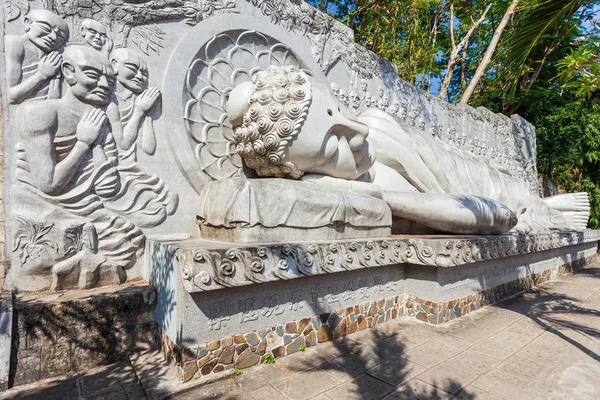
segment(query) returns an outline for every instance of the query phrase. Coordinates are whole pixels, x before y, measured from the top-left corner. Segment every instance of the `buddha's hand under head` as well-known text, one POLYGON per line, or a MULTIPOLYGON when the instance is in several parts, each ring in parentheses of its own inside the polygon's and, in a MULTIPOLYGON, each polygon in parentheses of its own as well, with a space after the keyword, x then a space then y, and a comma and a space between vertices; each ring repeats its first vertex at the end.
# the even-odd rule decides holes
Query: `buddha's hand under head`
POLYGON ((301 179, 304 181, 314 183, 318 185, 342 191, 346 191, 378 198, 383 198, 383 193, 380 187, 372 183, 335 178, 334 177, 316 174, 305 174, 301 179))

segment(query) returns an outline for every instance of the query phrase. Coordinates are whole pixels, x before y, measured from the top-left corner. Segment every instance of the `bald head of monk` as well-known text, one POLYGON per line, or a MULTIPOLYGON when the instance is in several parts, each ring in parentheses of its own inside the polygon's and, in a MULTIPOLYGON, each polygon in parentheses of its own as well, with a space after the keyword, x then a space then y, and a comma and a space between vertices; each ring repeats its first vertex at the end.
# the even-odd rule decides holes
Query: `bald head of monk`
POLYGON ((84 19, 81 23, 81 28, 80 33, 86 43, 90 46, 96 50, 101 51, 104 47, 108 41, 107 30, 105 26, 98 22, 94 20, 90 19, 84 19))
POLYGON ((36 10, 31 10, 24 18, 25 31, 30 41, 45 53, 59 49, 67 40, 69 35, 68 25, 62 19, 50 11, 38 9, 36 10))
POLYGON ((105 106, 109 101, 115 85, 115 73, 108 59, 101 53, 87 46, 79 45, 71 45, 66 48, 63 55, 62 72, 65 79, 73 95, 83 102, 96 106, 105 106))

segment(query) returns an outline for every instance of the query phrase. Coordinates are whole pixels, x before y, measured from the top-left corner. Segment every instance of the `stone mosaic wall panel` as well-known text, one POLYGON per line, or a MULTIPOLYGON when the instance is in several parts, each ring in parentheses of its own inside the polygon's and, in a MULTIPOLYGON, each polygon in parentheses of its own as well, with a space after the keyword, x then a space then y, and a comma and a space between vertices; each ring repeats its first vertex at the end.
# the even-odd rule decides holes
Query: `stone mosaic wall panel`
POLYGON ((193 348, 181 347, 171 341, 166 334, 162 334, 162 351, 169 363, 175 367, 179 377, 184 381, 235 368, 244 369, 264 362, 265 356, 269 354, 276 358, 292 354, 312 346, 370 328, 405 314, 404 305, 404 295, 401 295, 361 304, 312 317, 308 317, 267 328, 215 340, 193 348))

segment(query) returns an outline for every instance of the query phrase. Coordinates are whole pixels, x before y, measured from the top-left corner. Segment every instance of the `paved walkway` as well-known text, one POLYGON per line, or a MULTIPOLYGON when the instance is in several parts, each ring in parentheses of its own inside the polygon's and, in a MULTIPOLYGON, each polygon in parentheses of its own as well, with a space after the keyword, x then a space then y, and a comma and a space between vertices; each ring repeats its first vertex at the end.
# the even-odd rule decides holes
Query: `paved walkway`
MULTIPOLYGON (((274 365, 262 365, 245 370, 242 375, 204 385, 167 398, 179 400, 204 399, 276 400, 281 399, 347 400, 356 399, 520 399, 600 399, 600 262, 576 273, 566 275, 515 298, 473 313, 444 326, 435 326, 404 319, 388 322, 377 327, 280 359, 274 365)), ((6 398, 57 399, 125 399, 164 398, 156 383, 165 377, 160 373, 143 373, 150 363, 137 360, 130 366, 115 366, 81 376, 76 385, 69 384, 70 390, 78 390, 76 397, 59 396, 66 388, 31 388, 26 397, 15 394, 6 398)))

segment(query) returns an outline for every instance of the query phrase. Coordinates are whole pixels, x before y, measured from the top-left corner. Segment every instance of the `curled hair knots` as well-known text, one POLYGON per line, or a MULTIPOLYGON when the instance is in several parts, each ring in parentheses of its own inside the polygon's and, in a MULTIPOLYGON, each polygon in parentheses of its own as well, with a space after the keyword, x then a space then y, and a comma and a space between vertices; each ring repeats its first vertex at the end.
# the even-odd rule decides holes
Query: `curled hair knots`
POLYGON ((293 66, 272 66, 267 69, 256 72, 252 78, 253 91, 249 99, 249 107, 243 118, 243 124, 235 129, 233 137, 236 152, 243 158, 247 166, 255 170, 259 176, 268 177, 282 177, 298 179, 304 174, 292 162, 287 159, 287 147, 299 133, 306 118, 312 98, 311 85, 307 75, 302 71, 293 66))

